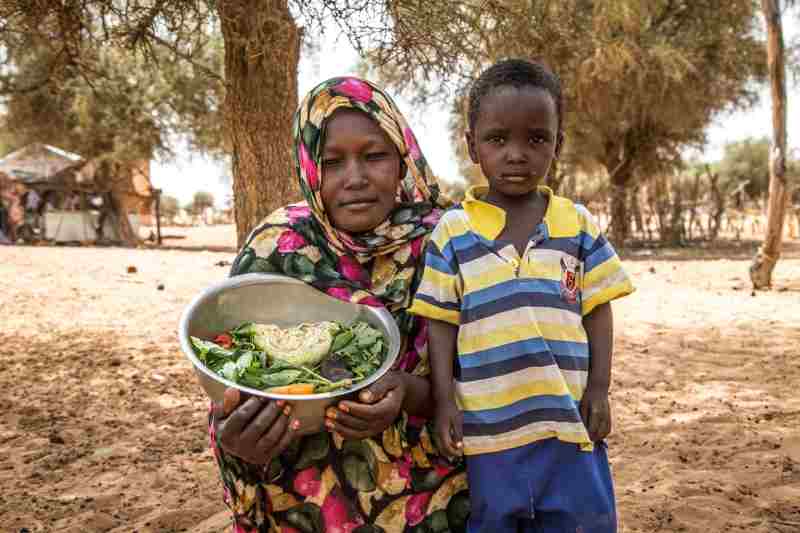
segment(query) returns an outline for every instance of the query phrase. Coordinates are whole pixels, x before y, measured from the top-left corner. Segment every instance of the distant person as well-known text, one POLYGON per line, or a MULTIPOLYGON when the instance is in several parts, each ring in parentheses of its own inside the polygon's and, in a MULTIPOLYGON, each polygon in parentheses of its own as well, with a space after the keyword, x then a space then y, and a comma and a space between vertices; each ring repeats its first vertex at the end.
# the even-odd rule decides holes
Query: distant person
POLYGON ((6 245, 11 244, 11 241, 7 235, 8 213, 4 203, 0 199, 0 244, 6 245))
POLYGON ((604 440, 612 425, 608 397, 611 375, 613 325, 610 301, 634 291, 617 255, 586 209, 542 185, 563 145, 562 96, 559 78, 542 64, 512 59, 493 64, 473 83, 469 95, 467 144, 472 161, 480 166, 489 186, 471 188, 458 208, 448 211, 437 225, 426 252, 424 275, 410 313, 430 319, 430 355, 436 411, 436 438, 449 456, 465 455, 472 502, 467 531, 488 533, 551 532, 613 533, 617 524, 614 493, 604 440))
POLYGON ((25 194, 25 209, 28 211, 38 211, 41 200, 40 195, 33 189, 29 189, 25 194))
POLYGON ((238 406, 226 416, 224 406, 212 410, 211 437, 224 485, 226 502, 234 514, 234 532, 294 531, 323 533, 402 531, 418 527, 463 532, 468 501, 464 468, 449 465, 432 444, 425 421, 433 415, 427 364, 428 335, 425 321, 406 314, 421 272, 422 250, 445 205, 434 176, 405 119, 389 96, 373 84, 352 77, 327 80, 308 92, 295 115, 294 168, 305 201, 279 209, 254 228, 234 262, 231 276, 254 272, 273 272, 297 277, 333 297, 360 304, 384 307, 392 313, 401 331, 404 349, 394 369, 350 400, 339 402, 328 410, 325 431, 298 439, 299 423, 284 402, 253 398, 243 400, 236 389, 226 391, 226 406, 238 406), (302 273, 291 265, 303 264, 302 273))
POLYGON ((63 205, 63 209, 69 211, 75 211, 80 210, 81 206, 81 199, 79 194, 75 193, 71 193, 66 198, 63 205))
POLYGON ((6 174, 0 172, 0 199, 4 203, 6 211, 5 220, 5 232, 6 239, 12 243, 17 240, 17 230, 24 221, 24 210, 22 202, 21 193, 24 188, 19 184, 15 182, 6 174))

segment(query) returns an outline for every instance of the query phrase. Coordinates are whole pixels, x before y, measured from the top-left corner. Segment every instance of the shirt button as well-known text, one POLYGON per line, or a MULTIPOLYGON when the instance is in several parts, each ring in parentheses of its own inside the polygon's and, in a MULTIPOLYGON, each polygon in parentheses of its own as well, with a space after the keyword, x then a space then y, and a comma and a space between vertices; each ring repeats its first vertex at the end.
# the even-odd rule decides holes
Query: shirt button
POLYGON ((519 267, 519 261, 515 259, 511 259, 510 262, 511 266, 516 269, 517 268, 519 267))

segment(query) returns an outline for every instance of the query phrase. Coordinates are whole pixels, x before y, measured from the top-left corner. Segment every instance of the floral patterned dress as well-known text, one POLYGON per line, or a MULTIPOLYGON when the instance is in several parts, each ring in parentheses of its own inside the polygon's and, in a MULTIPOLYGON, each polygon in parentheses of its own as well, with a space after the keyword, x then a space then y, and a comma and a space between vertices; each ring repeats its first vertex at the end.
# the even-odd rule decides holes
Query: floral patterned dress
MULTIPOLYGON (((426 321, 405 313, 421 274, 421 252, 447 201, 441 198, 433 175, 409 127, 391 99, 371 83, 354 78, 337 78, 322 83, 307 95, 295 116, 295 170, 306 201, 275 211, 254 230, 234 262, 231 275, 258 272, 274 272, 298 278, 336 298, 366 305, 385 306, 394 316, 405 341, 395 369, 421 376, 428 374, 426 321), (352 235, 337 230, 329 221, 320 197, 320 139, 324 137, 325 121, 340 107, 359 109, 375 120, 394 142, 406 165, 397 195, 398 207, 383 224, 366 234, 352 235)), ((352 442, 325 431, 298 439, 283 454, 268 465, 252 465, 224 452, 219 446, 211 419, 210 440, 219 466, 224 488, 224 497, 234 516, 234 531, 298 533, 439 532, 464 530, 469 509, 465 470, 462 464, 451 464, 438 453, 426 420, 403 414, 377 437, 352 442)))

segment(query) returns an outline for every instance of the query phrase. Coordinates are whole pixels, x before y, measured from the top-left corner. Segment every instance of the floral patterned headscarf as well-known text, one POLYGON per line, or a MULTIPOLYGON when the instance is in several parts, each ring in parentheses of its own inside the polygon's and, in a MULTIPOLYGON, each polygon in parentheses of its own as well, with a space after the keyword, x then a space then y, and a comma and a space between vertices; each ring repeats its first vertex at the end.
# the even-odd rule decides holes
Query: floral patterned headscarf
POLYGON ((427 237, 437 222, 447 202, 440 194, 436 180, 405 119, 391 98, 370 82, 351 77, 330 79, 318 85, 306 95, 294 117, 293 132, 295 141, 294 158, 295 170, 305 201, 276 211, 253 231, 234 265, 232 274, 251 272, 277 272, 301 279, 335 297, 356 303, 388 307, 400 325, 411 327, 411 319, 403 312, 410 302, 410 292, 418 274, 417 266, 427 237), (327 122, 338 109, 355 109, 363 112, 378 124, 395 145, 403 160, 405 173, 401 178, 396 196, 397 206, 385 221, 371 231, 354 235, 334 227, 327 214, 320 194, 324 176, 321 163, 327 122))
POLYGON ((363 261, 398 250, 419 236, 429 233, 422 218, 431 213, 440 195, 434 176, 417 143, 414 135, 394 102, 377 87, 366 81, 350 77, 327 80, 316 87, 305 97, 294 117, 293 133, 295 140, 295 168, 303 195, 332 246, 340 252, 350 254, 363 261), (374 120, 393 142, 405 163, 406 173, 401 179, 397 197, 399 209, 372 231, 357 235, 352 235, 334 228, 325 211, 321 196, 322 176, 320 172, 327 122, 334 112, 342 108, 360 110, 374 120))

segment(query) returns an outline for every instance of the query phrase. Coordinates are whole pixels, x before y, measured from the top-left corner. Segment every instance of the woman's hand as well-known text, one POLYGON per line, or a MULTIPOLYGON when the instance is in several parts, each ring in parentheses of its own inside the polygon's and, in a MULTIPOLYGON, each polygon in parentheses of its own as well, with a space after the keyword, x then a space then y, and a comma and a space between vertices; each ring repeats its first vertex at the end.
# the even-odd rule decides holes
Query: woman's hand
POLYGON ((291 442, 299 426, 299 421, 290 419, 291 407, 281 400, 273 401, 259 397, 250 397, 240 404, 243 396, 238 389, 228 388, 225 392, 223 405, 219 411, 219 417, 215 416, 216 431, 219 442, 224 451, 252 464, 267 464, 285 450, 291 442))
POLYGON ((358 401, 342 401, 337 405, 328 408, 326 415, 326 426, 330 432, 337 433, 346 439, 364 439, 381 433, 395 421, 401 412, 406 391, 405 373, 400 371, 390 371, 377 381, 359 392, 358 401))

